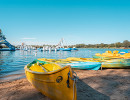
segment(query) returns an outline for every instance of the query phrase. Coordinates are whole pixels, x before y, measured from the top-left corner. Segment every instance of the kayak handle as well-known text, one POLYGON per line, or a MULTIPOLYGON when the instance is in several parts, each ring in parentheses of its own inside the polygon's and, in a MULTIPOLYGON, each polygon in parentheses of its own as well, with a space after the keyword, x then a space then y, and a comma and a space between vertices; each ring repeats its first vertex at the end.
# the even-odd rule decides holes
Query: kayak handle
POLYGON ((73 79, 70 75, 70 73, 69 71, 68 76, 71 80, 75 81, 73 80, 77 81, 78 79, 76 72, 72 71, 73 74, 75 74, 75 76, 73 75, 74 78, 73 79))
POLYGON ((75 74, 75 76, 73 75, 73 79, 70 75, 70 70, 68 73, 68 78, 66 82, 67 83, 67 87, 70 88, 70 85, 69 78, 75 82, 77 82, 78 78, 76 72, 73 71, 71 72, 75 74))

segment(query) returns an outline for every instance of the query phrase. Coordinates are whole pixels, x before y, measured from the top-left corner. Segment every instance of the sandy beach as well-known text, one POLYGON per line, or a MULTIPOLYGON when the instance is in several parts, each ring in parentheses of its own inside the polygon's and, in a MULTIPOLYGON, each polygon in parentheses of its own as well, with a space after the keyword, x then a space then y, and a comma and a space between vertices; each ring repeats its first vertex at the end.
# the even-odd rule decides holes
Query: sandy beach
MULTIPOLYGON (((74 71, 78 74, 79 79, 77 83, 77 99, 80 100, 130 100, 130 69, 106 69, 104 70, 93 71, 83 70, 78 70, 74 71)), ((25 79, 14 80, 16 81, 5 82, 1 82, 0 85, 0 100, 50 100, 50 99, 42 94, 38 91, 24 78, 25 79)))

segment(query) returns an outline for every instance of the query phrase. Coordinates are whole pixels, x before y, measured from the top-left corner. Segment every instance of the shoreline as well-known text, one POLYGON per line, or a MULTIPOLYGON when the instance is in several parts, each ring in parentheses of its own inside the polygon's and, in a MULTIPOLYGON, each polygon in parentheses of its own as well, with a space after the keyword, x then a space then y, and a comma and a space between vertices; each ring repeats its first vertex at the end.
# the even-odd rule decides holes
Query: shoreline
MULTIPOLYGON (((112 99, 121 100, 129 100, 130 98, 130 69, 107 69, 103 70, 99 70, 97 71, 89 70, 75 70, 79 78, 79 79, 77 83, 77 100, 85 100, 83 99, 91 100, 95 99, 96 100, 108 100, 112 99)), ((28 82, 26 78, 22 78, 24 79, 20 79, 12 81, 4 82, 0 83, 0 98, 3 98, 0 100, 44 100, 50 100, 50 99, 42 94, 38 91, 28 82)))
POLYGON ((0 83, 9 82, 21 79, 26 78, 25 73, 16 74, 18 73, 14 74, 10 75, 12 74, 9 75, 1 76, 0 79, 0 83))

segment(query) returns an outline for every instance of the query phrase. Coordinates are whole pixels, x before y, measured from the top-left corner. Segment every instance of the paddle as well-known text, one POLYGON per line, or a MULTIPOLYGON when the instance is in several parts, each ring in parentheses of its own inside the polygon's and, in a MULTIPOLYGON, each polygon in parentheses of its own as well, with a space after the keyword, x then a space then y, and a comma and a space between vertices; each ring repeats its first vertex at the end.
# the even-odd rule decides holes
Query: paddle
POLYGON ((41 66, 44 71, 46 72, 50 71, 41 65, 43 64, 40 64, 38 61, 37 64, 37 65, 41 66))

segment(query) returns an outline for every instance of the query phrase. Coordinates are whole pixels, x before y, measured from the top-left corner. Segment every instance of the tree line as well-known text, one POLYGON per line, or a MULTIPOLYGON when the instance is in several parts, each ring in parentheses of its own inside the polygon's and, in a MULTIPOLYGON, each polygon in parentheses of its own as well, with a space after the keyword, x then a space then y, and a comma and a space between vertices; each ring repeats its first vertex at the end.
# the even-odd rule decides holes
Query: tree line
POLYGON ((69 47, 83 48, 130 48, 130 41, 126 40, 125 39, 122 43, 120 42, 113 43, 109 44, 99 43, 101 44, 89 44, 85 45, 87 44, 82 44, 70 45, 69 47))

